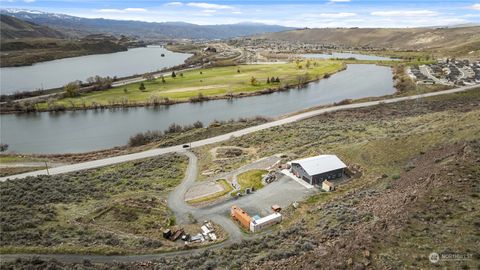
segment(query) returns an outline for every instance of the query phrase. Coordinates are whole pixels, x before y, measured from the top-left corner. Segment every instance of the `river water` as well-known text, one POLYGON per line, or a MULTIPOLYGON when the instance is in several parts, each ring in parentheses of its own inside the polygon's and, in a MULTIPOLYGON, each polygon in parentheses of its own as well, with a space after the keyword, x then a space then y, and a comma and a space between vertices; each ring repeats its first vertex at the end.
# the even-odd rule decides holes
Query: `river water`
POLYGON ((121 52, 105 54, 100 54, 75 57, 37 63, 31 66, 13 67, 0 68, 0 90, 1 94, 11 94, 20 91, 30 91, 42 89, 47 89, 59 87, 76 80, 85 80, 90 77, 97 75, 102 76, 114 76, 121 77, 150 72, 181 64, 192 54, 177 53, 171 52, 160 46, 150 46, 148 47, 136 48, 121 52), (164 53, 164 57, 160 56, 164 53))
POLYGON ((399 60, 397 59, 393 59, 393 58, 377 56, 373 55, 369 55, 352 53, 344 53, 334 52, 331 54, 304 54, 301 56, 308 58, 330 59, 345 59, 354 58, 358 60, 399 60))
POLYGON ((227 100, 217 100, 200 103, 186 103, 169 106, 161 106, 157 108, 140 108, 93 110, 56 113, 46 112, 42 113, 11 115, 0 115, 1 125, 1 142, 9 145, 9 150, 24 153, 59 153, 91 151, 125 145, 131 135, 148 130, 164 130, 172 123, 184 125, 200 120, 205 124, 211 123, 214 119, 220 120, 237 119, 241 117, 251 117, 259 115, 272 117, 276 117, 289 113, 315 106, 328 104, 349 98, 353 99, 391 94, 395 92, 392 79, 392 73, 389 67, 373 65, 357 64, 348 66, 346 70, 333 75, 329 78, 310 84, 300 89, 296 89, 264 95, 227 100))

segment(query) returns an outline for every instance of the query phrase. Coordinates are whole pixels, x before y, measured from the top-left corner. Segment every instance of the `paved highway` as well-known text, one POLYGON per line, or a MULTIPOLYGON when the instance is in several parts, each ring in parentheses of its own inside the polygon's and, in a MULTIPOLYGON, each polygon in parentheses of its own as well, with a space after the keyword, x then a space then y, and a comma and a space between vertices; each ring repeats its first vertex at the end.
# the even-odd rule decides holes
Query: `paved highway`
MULTIPOLYGON (((191 147, 198 147, 220 142, 226 141, 233 137, 238 137, 262 130, 302 120, 326 113, 343 110, 367 107, 378 105, 382 103, 393 103, 427 97, 443 95, 461 92, 480 87, 480 85, 474 85, 472 86, 465 86, 447 90, 410 96, 386 99, 381 100, 329 107, 302 113, 274 121, 225 134, 197 141, 191 143, 191 147)), ((57 167, 49 169, 49 174, 59 174, 95 168, 121 163, 141 159, 147 158, 170 153, 178 152, 184 150, 181 145, 154 149, 141 152, 113 157, 86 162, 57 167)), ((46 170, 40 170, 31 172, 10 176, 0 178, 0 181, 5 181, 8 179, 21 179, 30 176, 35 176, 48 174, 46 170)))

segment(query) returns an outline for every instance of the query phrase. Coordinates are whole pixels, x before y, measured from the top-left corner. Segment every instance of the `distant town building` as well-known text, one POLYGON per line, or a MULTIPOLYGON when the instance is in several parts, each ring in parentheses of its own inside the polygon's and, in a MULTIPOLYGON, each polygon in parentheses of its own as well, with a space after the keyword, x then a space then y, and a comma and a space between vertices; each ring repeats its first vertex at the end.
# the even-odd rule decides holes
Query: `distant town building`
POLYGON ((291 172, 297 177, 303 180, 312 185, 320 185, 323 181, 327 179, 329 180, 342 177, 344 175, 344 171, 347 166, 335 155, 321 155, 303 159, 297 160, 291 162, 291 172))

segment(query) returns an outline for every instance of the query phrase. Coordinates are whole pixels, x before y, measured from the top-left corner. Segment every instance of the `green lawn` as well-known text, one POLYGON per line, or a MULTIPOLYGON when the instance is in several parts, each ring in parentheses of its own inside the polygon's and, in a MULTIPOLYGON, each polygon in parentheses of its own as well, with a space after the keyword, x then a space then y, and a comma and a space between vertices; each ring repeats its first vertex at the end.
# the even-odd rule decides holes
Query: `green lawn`
POLYGON ((238 180, 238 184, 241 186, 240 191, 243 192, 246 188, 250 188, 252 187, 256 190, 257 190, 263 187, 262 180, 262 175, 263 175, 269 172, 265 170, 251 170, 246 172, 245 172, 237 176, 238 180))
POLYGON ((3 163, 13 163, 32 162, 41 162, 45 160, 45 159, 31 157, 25 156, 10 155, 6 154, 8 155, 1 155, 0 158, 0 164, 3 163))
MULTIPOLYGON (((155 98, 159 99, 166 98, 177 100, 185 100, 197 96, 201 93, 204 96, 219 96, 231 93, 250 92, 258 91, 270 88, 277 88, 282 87, 288 84, 294 84, 298 83, 298 76, 308 74, 308 79, 312 80, 323 77, 326 73, 332 74, 343 68, 344 64, 340 61, 322 60, 310 61, 310 67, 306 68, 308 62, 280 64, 256 65, 246 65, 223 67, 218 67, 184 72, 183 75, 177 74, 176 78, 165 77, 165 83, 158 79, 152 81, 144 82, 145 88, 144 92, 139 90, 140 83, 135 83, 124 86, 113 88, 108 90, 89 93, 73 98, 66 98, 58 100, 56 104, 64 104, 67 108, 72 106, 72 102, 76 106, 90 105, 94 102, 105 105, 115 102, 120 103, 120 100, 128 100, 129 103, 142 103, 150 101, 155 98), (280 83, 267 84, 267 77, 279 77, 280 83), (252 76, 257 79, 257 83, 252 85, 251 80, 252 76)), ((38 105, 40 109, 47 108, 47 103, 42 103, 38 105)))

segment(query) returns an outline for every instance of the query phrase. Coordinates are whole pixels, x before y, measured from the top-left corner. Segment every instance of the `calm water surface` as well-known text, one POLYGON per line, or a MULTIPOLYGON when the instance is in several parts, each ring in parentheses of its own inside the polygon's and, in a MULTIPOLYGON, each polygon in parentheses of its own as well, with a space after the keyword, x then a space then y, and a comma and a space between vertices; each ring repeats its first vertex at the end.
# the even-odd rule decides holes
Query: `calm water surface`
POLYGON ((160 46, 150 46, 148 47, 129 49, 128 51, 105 54, 99 54, 68 58, 38 63, 31 66, 0 68, 0 90, 1 94, 10 94, 20 91, 31 91, 41 89, 47 89, 59 87, 76 80, 80 80, 84 81, 88 78, 95 75, 112 77, 114 76, 121 77, 155 71, 164 68, 182 64, 191 54, 177 53, 171 52, 160 46), (163 58, 161 54, 165 55, 163 58))
POLYGON ((394 93, 391 68, 381 66, 357 64, 348 66, 347 70, 337 73, 326 79, 308 85, 300 90, 292 89, 288 91, 259 96, 241 98, 232 100, 218 100, 199 103, 187 103, 155 108, 138 108, 77 111, 58 113, 43 113, 0 116, 1 122, 1 142, 9 144, 11 151, 30 153, 53 153, 82 152, 103 149, 126 144, 130 135, 149 130, 165 130, 172 122, 183 125, 192 123, 199 120, 207 124, 216 119, 220 120, 237 119, 241 117, 251 117, 259 115, 274 117, 319 105, 323 105, 349 98, 353 99, 374 96, 380 96, 394 93))

